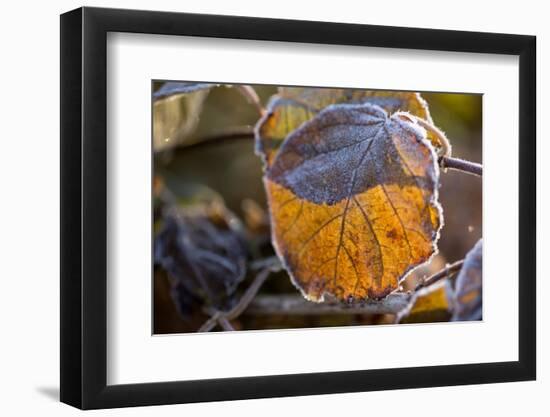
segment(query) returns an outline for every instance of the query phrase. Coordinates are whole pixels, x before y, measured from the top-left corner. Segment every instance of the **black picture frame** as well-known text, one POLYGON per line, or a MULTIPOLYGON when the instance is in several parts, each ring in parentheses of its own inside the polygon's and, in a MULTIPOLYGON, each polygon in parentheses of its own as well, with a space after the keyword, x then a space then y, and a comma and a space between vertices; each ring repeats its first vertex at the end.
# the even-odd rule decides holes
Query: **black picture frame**
POLYGON ((534 380, 536 376, 536 211, 536 38, 532 36, 302 21, 95 8, 81 8, 61 15, 61 362, 61 401, 79 408, 88 409, 319 394, 534 380), (519 56, 519 224, 519 361, 507 362, 267 376, 120 385, 107 386, 107 313, 106 256, 107 232, 106 43, 107 32, 121 32, 277 41, 514 55, 519 56))

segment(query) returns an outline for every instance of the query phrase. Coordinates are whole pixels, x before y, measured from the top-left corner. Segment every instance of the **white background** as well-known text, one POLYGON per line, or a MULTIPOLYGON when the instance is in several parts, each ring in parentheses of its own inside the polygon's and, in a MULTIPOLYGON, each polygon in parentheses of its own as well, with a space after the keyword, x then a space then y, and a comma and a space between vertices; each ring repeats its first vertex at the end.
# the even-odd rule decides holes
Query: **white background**
MULTIPOLYGON (((71 1, 60 1, 55 4, 11 2, 4 6, 1 19, 2 75, 0 177, 2 196, 0 207, 0 253, 2 286, 0 305, 2 340, 0 346, 1 394, 0 409, 6 415, 23 415, 34 413, 57 415, 74 415, 77 411, 57 403, 59 328, 58 322, 59 226, 59 138, 59 25, 58 14, 82 4, 71 1)), ((543 10, 544 2, 526 1, 498 5, 498 11, 490 2, 466 1, 447 3, 398 1, 370 3, 353 1, 310 5, 293 1, 262 2, 233 0, 229 2, 203 0, 199 2, 163 1, 89 1, 87 5, 259 16, 394 25, 536 34, 538 38, 538 78, 539 162, 539 260, 549 250, 550 222, 540 214, 550 210, 549 192, 542 194, 542 184, 547 183, 550 168, 543 169, 540 162, 550 150, 541 140, 548 135, 548 128, 542 129, 543 97, 550 94, 548 82, 541 82, 540 75, 548 69, 550 31, 543 10)), ((93 413, 103 415, 236 415, 266 415, 309 413, 331 416, 347 413, 434 415, 460 416, 485 413, 507 415, 548 413, 547 393, 550 389, 550 369, 547 358, 550 340, 549 307, 542 304, 542 294, 550 291, 550 286, 539 266, 538 307, 539 361, 537 382, 291 398, 105 411, 93 413)))

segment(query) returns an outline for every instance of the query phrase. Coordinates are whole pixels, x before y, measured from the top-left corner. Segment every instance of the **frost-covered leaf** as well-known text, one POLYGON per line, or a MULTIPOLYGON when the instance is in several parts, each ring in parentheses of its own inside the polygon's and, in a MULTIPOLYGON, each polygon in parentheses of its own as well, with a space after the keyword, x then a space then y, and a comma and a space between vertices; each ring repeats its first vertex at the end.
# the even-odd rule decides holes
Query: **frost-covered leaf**
POLYGON ((351 302, 372 298, 382 298, 397 288, 399 283, 412 268, 427 261, 437 249, 436 244, 442 222, 442 212, 437 200, 439 173, 435 151, 426 137, 426 131, 398 112, 390 117, 381 107, 367 103, 358 105, 342 104, 330 106, 289 135, 266 171, 264 180, 267 191, 271 214, 273 242, 279 255, 283 260, 295 284, 309 300, 322 301, 325 294, 329 294, 343 301, 351 302))
POLYGON ((191 93, 202 90, 207 90, 214 87, 219 84, 206 83, 194 82, 165 82, 158 90, 153 93, 154 100, 158 100, 170 98, 178 95, 191 93))
MULTIPOLYGON (((319 88, 281 87, 277 95, 273 96, 268 105, 267 112, 260 120, 256 127, 256 150, 263 158, 267 166, 271 165, 279 148, 287 136, 294 130, 313 117, 326 107, 333 104, 346 103, 350 104, 367 103, 378 105, 389 113, 400 111, 406 111, 431 123, 431 118, 427 104, 418 93, 409 92, 367 90, 319 88)), ((438 145, 439 139, 428 136, 434 145, 438 145)))
POLYGON ((184 142, 195 130, 199 122, 199 118, 206 98, 210 88, 217 86, 213 84, 180 83, 167 82, 158 90, 153 95, 154 100, 153 105, 153 117, 155 121, 153 125, 153 148, 155 152, 161 151, 172 148, 184 142))
POLYGON ((236 219, 223 207, 217 207, 194 207, 190 209, 171 210, 163 217, 163 225, 155 241, 155 260, 172 277, 172 295, 180 313, 184 316, 193 300, 201 300, 204 304, 220 309, 231 308, 236 288, 246 275, 247 248, 240 230, 234 226, 236 219))
POLYGON ((454 309, 452 320, 455 321, 478 320, 482 320, 482 240, 480 239, 472 249, 468 253, 465 258, 464 264, 456 279, 453 301, 454 309))

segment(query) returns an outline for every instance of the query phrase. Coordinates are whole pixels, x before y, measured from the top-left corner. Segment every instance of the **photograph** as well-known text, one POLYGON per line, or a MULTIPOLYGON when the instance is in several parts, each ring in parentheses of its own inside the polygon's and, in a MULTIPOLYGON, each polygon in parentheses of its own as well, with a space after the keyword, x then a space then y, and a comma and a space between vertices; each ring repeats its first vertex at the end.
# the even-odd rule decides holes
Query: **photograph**
MULTIPOLYGON (((130 407, 137 412, 161 405, 171 415, 195 403, 220 402, 224 415, 232 402, 240 417, 249 403, 264 414, 266 401, 333 413, 366 408, 375 413, 416 414, 411 404, 425 403, 463 415, 471 413, 471 401, 455 401, 460 391, 506 410, 515 407, 506 391, 521 392, 529 405, 539 405, 542 391, 537 353, 541 322, 537 317, 537 267, 539 162, 537 66, 542 22, 517 18, 529 14, 519 7, 488 20, 493 8, 459 8, 435 21, 428 8, 369 4, 366 14, 356 10, 345 16, 297 4, 289 8, 276 4, 277 14, 244 7, 229 11, 224 3, 203 11, 79 7, 63 11, 55 38, 60 106, 42 106, 33 125, 43 126, 42 115, 48 113, 61 136, 50 157, 42 152, 10 153, 12 175, 29 170, 35 182, 43 177, 36 160, 58 167, 54 211, 59 227, 59 255, 51 259, 59 271, 59 285, 44 286, 56 292, 31 291, 31 296, 60 304, 47 319, 36 308, 10 307, 13 326, 37 340, 56 339, 32 373, 14 366, 15 380, 36 381, 36 370, 56 381, 60 402, 82 410, 130 407), (32 320, 26 325, 18 317, 24 313, 32 320)), ((7 205, 43 221, 44 188, 12 181, 16 188, 35 201, 25 204, 16 194, 7 205)), ((43 284, 45 259, 29 263, 29 233, 21 233, 21 222, 11 222, 22 242, 10 246, 28 262, 11 262, 17 267, 39 265, 37 276, 43 284)), ((48 242, 38 248, 53 247, 52 232, 33 234, 48 242)), ((15 407, 29 403, 27 394, 12 401, 15 407)), ((27 120, 27 106, 13 106, 27 120)), ((51 391, 45 380, 37 397, 51 391)), ((7 126, 27 127, 15 118, 7 126)), ((6 97, 29 100, 18 92, 6 97)))
POLYGON ((152 80, 152 148, 153 334, 160 334, 414 324, 482 321, 482 94, 405 91, 359 88, 230 84, 226 82, 176 80, 152 80))

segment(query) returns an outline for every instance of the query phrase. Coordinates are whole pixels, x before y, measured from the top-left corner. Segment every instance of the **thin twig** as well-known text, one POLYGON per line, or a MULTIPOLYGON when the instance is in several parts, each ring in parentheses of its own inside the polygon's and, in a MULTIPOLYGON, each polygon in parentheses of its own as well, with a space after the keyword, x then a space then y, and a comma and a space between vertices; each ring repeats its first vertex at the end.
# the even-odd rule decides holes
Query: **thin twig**
POLYGON ((444 157, 451 157, 452 148, 448 139, 444 133, 438 128, 432 124, 421 118, 414 116, 414 118, 417 122, 421 126, 438 138, 441 148, 441 154, 444 157))
POLYGON ((226 312, 218 311, 214 312, 211 316, 198 330, 198 332, 207 332, 213 329, 219 323, 223 328, 228 324, 230 325, 228 321, 237 318, 246 309, 272 271, 273 272, 279 269, 275 264, 262 270, 257 274, 254 280, 244 293, 238 303, 230 310, 226 312))
POLYGON ((483 168, 481 164, 476 163, 457 158, 443 156, 440 159, 440 166, 443 168, 447 168, 456 170, 464 172, 481 177, 482 175, 483 168))
POLYGON ((253 261, 248 265, 251 270, 256 270, 268 268, 273 270, 275 273, 274 269, 278 270, 282 269, 281 260, 276 256, 271 256, 269 257, 253 261))
POLYGON ((254 105, 260 116, 264 116, 265 110, 261 103, 260 99, 254 88, 249 85, 239 85, 235 88, 246 98, 248 102, 254 105))
POLYGON ((447 264, 445 268, 434 274, 422 280, 416 287, 414 293, 421 289, 429 286, 440 280, 449 276, 459 271, 462 267, 464 260, 460 260, 451 264, 447 264))
POLYGON ((248 126, 241 126, 243 127, 228 128, 220 132, 216 132, 210 135, 201 138, 195 142, 188 144, 183 143, 177 148, 186 151, 195 148, 212 145, 219 145, 228 142, 233 142, 237 140, 249 140, 254 139, 254 132, 252 127, 248 126))
MULTIPOLYGON (((186 149, 208 145, 217 144, 229 141, 238 140, 247 140, 254 139, 254 132, 252 128, 248 127, 243 127, 218 133, 211 135, 189 145, 181 147, 182 149, 186 149)), ((439 163, 442 168, 447 168, 464 172, 477 176, 482 176, 483 167, 481 164, 454 157, 446 156, 439 157, 439 163)))
POLYGON ((363 303, 351 305, 335 301, 327 301, 320 303, 311 302, 307 300, 300 295, 258 295, 251 303, 244 314, 257 315, 263 316, 272 314, 299 315, 303 316, 312 315, 358 314, 396 314, 408 305, 412 294, 402 292, 388 295, 384 300, 368 300, 363 303))
POLYGON ((216 313, 212 315, 209 319, 204 322, 197 331, 197 332, 201 333, 202 332, 209 332, 217 325, 218 321, 219 316, 220 318, 221 312, 216 312, 216 313))
POLYGON ((258 273, 252 283, 245 292, 237 305, 224 315, 226 317, 229 319, 233 319, 239 316, 246 308, 250 303, 272 271, 269 269, 264 269, 258 273))
POLYGON ((257 296, 258 291, 272 271, 277 270, 279 265, 274 264, 271 268, 267 267, 259 272, 254 280, 243 295, 237 305, 227 312, 213 311, 211 317, 199 328, 198 332, 207 332, 213 329, 216 325, 220 325, 224 330, 235 330, 229 321, 234 319, 244 313, 254 315, 267 315, 274 314, 297 315, 360 314, 398 314, 408 307, 415 293, 422 289, 430 286, 441 280, 454 274, 460 270, 465 260, 460 260, 446 266, 445 268, 426 278, 416 286, 414 292, 395 292, 380 300, 367 300, 362 303, 351 305, 332 300, 321 303, 310 302, 299 295, 267 295, 257 296))
POLYGON ((235 329, 231 324, 228 319, 222 316, 218 318, 218 322, 221 327, 226 331, 235 331, 235 329))

